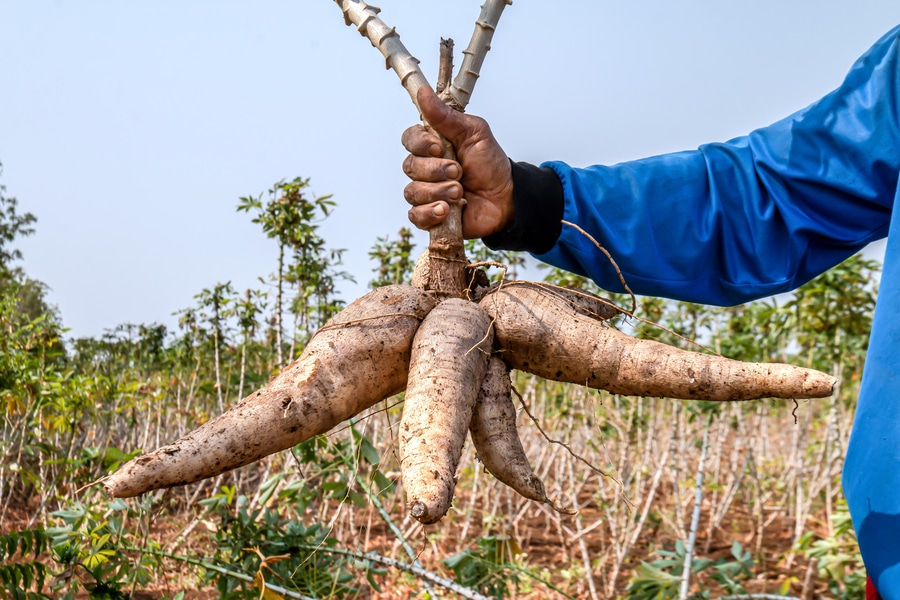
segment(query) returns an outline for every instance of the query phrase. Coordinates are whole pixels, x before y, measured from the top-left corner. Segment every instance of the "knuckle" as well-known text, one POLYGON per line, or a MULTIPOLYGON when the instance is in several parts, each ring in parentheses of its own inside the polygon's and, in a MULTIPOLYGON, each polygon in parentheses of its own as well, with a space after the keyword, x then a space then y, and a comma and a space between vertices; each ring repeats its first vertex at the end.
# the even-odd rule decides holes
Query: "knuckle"
POLYGON ((408 219, 417 227, 422 229, 427 227, 431 224, 429 220, 418 207, 412 207, 408 212, 408 219))
POLYGON ((411 204, 415 204, 416 194, 415 186, 412 182, 404 188, 404 197, 407 202, 411 204))
POLYGON ((409 127, 403 131, 401 135, 401 144, 408 150, 410 150, 410 141, 413 135, 413 131, 414 127, 409 127))
POLYGON ((412 178, 412 175, 414 167, 413 162, 414 164, 414 157, 411 155, 407 155, 407 157, 403 160, 402 167, 404 173, 408 176, 412 178))

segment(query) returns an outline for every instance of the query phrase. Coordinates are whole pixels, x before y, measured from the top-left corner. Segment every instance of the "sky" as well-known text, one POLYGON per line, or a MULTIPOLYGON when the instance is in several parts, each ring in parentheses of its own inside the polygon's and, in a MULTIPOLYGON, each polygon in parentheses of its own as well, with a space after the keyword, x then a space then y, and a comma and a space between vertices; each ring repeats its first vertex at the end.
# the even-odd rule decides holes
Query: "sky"
MULTIPOLYGON (((400 134, 419 117, 399 81, 368 41, 344 23, 337 4, 325 0, 193 1, 0 0, 0 181, 23 210, 37 215, 36 234, 19 242, 27 274, 46 283, 71 337, 96 336, 122 323, 177 323, 171 313, 195 304, 194 294, 228 280, 238 290, 255 287, 276 268, 276 247, 246 215, 235 212, 239 197, 263 193, 279 180, 308 177, 315 195, 333 194, 338 207, 320 226, 328 247, 345 249, 343 266, 357 281, 341 285, 340 297, 349 302, 364 293, 376 267, 367 255, 378 237, 393 236, 407 224, 400 134)), ((508 154, 517 161, 562 160, 576 166, 616 163, 735 137, 789 115, 837 87, 856 58, 900 20, 900 4, 895 1, 763 0, 517 1, 504 12, 467 112, 485 117, 508 154)), ((481 2, 466 0, 380 0, 383 20, 396 29, 434 83, 440 37, 454 38, 458 56, 471 35, 481 2)), ((417 232, 417 246, 424 247, 427 236, 417 232)))

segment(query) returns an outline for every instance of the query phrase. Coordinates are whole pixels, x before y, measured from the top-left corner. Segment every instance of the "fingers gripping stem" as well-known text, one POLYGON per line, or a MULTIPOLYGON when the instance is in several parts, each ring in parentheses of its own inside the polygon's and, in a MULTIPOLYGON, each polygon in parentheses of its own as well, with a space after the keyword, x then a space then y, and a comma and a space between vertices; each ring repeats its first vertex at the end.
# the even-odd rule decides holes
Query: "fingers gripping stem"
MULTIPOLYGON (((401 42, 395 28, 389 27, 378 15, 381 9, 367 4, 362 0, 334 0, 342 9, 346 24, 355 25, 360 34, 366 37, 385 57, 387 68, 392 68, 400 78, 402 84, 418 109, 417 91, 428 83, 418 63, 401 42)), ((471 40, 464 54, 462 68, 452 84, 448 84, 452 71, 452 41, 442 42, 440 86, 443 100, 456 110, 463 110, 468 103, 502 11, 512 0, 485 0, 471 40)), ((446 219, 430 230, 430 257, 435 262, 430 269, 431 279, 426 288, 445 296, 460 296, 466 287, 465 258, 462 231, 462 202, 451 204, 446 219)), ((445 158, 456 159, 449 144, 443 140, 446 149, 445 158)))

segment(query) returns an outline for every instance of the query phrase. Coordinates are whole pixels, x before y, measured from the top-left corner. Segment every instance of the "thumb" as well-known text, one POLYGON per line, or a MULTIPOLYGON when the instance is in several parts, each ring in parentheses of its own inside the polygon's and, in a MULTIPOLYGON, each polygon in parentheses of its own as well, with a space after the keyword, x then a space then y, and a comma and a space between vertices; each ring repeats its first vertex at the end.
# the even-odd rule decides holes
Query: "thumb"
POLYGON ((466 137, 468 129, 465 125, 465 115, 447 106, 437 95, 434 90, 427 86, 422 86, 417 92, 417 100, 423 121, 430 126, 438 133, 450 141, 455 146, 466 137))

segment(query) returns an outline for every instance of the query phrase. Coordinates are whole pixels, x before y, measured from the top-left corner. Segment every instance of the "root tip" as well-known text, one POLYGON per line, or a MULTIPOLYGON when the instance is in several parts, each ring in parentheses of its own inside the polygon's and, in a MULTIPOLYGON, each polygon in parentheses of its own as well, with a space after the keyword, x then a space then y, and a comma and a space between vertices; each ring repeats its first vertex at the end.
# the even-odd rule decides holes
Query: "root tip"
POLYGON ((431 511, 426 503, 419 500, 416 500, 409 505, 410 514, 418 521, 423 524, 432 524, 440 520, 443 516, 443 514, 435 514, 435 511, 431 511))
POLYGON ((421 502, 414 502, 410 508, 411 513, 414 518, 419 519, 427 514, 427 507, 421 502))

